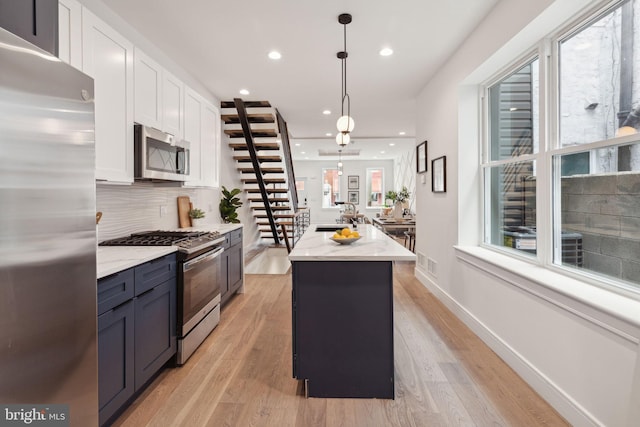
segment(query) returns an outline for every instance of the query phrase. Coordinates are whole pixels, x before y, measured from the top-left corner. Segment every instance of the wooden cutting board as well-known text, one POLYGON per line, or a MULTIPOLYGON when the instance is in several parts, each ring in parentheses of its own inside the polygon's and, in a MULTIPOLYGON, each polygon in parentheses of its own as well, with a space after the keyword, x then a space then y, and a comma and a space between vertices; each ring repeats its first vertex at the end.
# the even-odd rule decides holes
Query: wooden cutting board
POLYGON ((191 208, 191 204, 189 196, 179 196, 177 199, 178 208, 179 226, 180 228, 184 228, 191 227, 191 221, 188 213, 191 208))

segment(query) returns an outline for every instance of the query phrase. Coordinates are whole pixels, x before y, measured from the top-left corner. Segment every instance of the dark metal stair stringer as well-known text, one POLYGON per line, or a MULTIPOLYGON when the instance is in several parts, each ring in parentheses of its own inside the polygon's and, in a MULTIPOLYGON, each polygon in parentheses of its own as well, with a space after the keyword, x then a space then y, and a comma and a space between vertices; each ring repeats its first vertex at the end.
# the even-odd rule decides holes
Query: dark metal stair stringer
POLYGON ((273 238, 276 244, 280 244, 280 239, 279 235, 270 205, 263 175, 261 172, 260 165, 247 114, 244 101, 239 98, 234 98, 234 103, 244 135, 247 147, 256 176, 258 185, 263 203, 266 209, 266 213, 273 238))

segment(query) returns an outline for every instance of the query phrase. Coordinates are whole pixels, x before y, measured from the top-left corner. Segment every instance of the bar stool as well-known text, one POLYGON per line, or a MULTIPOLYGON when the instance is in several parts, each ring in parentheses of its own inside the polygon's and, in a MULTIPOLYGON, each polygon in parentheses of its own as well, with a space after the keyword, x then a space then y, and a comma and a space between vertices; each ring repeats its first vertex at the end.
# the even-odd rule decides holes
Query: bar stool
POLYGON ((406 247, 413 252, 415 252, 415 232, 413 231, 405 231, 404 234, 405 238, 404 243, 405 247, 406 247), (407 245, 408 242, 408 247, 407 245))

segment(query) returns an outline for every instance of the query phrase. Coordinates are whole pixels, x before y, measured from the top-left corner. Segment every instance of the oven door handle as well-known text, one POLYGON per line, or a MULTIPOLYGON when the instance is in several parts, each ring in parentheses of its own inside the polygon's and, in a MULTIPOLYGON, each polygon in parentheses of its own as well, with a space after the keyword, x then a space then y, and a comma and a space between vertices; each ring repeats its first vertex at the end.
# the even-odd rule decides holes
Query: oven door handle
POLYGON ((183 273, 193 268, 198 264, 207 261, 211 260, 217 257, 224 251, 224 247, 220 247, 211 252, 208 252, 197 257, 192 260, 188 261, 183 264, 183 273))

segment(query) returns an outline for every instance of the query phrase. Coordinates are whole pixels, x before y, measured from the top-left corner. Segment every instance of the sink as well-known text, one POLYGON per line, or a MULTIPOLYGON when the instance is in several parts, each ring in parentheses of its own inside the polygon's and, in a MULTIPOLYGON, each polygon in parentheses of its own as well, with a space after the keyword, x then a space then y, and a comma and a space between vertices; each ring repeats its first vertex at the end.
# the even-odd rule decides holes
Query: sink
POLYGON ((338 224, 334 225, 317 225, 315 231, 318 232, 335 232, 336 230, 340 230, 346 226, 347 225, 343 225, 338 224))

